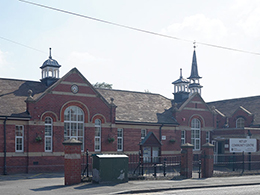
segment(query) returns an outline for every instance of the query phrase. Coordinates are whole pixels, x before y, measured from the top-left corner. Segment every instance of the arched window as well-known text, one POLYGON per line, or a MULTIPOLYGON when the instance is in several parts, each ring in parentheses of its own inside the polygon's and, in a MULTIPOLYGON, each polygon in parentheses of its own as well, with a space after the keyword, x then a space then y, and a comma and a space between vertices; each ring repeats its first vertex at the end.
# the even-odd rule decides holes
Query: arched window
POLYGON ((52 122, 52 118, 50 117, 46 117, 45 120, 45 140, 44 138, 45 142, 44 140, 45 144, 44 142, 45 146, 45 152, 52 152, 52 136, 53 132, 52 127, 53 126, 52 122))
POLYGON ((195 145, 194 146, 194 150, 200 150, 200 137, 201 123, 199 119, 194 118, 193 120, 192 118, 191 125, 191 144, 195 145))
POLYGON ((94 144, 95 151, 101 151, 101 121, 100 119, 96 119, 95 122, 95 144, 94 142, 95 146, 94 144))
POLYGON ((82 142, 81 149, 82 151, 84 148, 84 138, 83 140, 84 132, 84 113, 81 108, 80 108, 76 106, 71 106, 67 108, 64 113, 64 140, 68 140, 69 139, 74 138, 82 142))
POLYGON ((245 119, 241 117, 239 117, 236 121, 236 128, 244 128, 245 123, 245 119))

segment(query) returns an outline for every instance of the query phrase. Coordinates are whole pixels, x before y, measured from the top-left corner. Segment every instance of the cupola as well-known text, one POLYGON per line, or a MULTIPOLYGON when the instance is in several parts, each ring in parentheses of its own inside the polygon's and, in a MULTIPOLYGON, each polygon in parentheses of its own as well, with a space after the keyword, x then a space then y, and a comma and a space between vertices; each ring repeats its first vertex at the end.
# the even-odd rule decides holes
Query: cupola
POLYGON ((49 59, 46 60, 40 68, 42 69, 42 76, 41 81, 47 85, 48 86, 49 86, 56 82, 59 78, 59 69, 61 66, 57 61, 52 58, 51 53, 51 49, 50 47, 50 52, 49 59))
POLYGON ((174 100, 177 104, 177 102, 182 102, 187 99, 188 99, 189 95, 189 91, 188 84, 190 83, 187 79, 183 78, 182 73, 182 69, 180 69, 180 78, 177 80, 171 83, 174 85, 174 100))

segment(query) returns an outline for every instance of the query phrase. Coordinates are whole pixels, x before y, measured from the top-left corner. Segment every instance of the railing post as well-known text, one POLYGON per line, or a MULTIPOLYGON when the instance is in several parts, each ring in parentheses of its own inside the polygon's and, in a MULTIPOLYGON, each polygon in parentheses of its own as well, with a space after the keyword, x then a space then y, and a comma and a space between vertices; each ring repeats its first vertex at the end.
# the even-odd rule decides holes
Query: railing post
POLYGON ((250 153, 249 151, 248 156, 249 154, 248 159, 249 157, 248 162, 249 160, 248 170, 251 170, 251 151, 250 153))
POLYGON ((199 168, 198 175, 199 173, 199 178, 201 178, 201 160, 199 160, 199 168))
POLYGON ((164 158, 163 167, 163 172, 164 178, 166 175, 166 160, 168 159, 164 158))
POLYGON ((235 152, 233 152, 233 171, 235 171, 235 152))
POLYGON ((242 167, 243 165, 242 170, 242 175, 244 172, 244 165, 245 167, 244 158, 244 150, 242 153, 242 167))
POLYGON ((156 179, 157 175, 157 169, 156 171, 157 167, 156 163, 154 163, 154 175, 153 175, 156 179))
POLYGON ((89 177, 89 165, 88 161, 89 153, 87 148, 86 153, 86 165, 87 173, 87 177, 89 177))
MULTIPOLYGON (((139 176, 141 173, 141 151, 139 149, 139 176)), ((142 175, 143 175, 143 174, 142 173, 142 175)))

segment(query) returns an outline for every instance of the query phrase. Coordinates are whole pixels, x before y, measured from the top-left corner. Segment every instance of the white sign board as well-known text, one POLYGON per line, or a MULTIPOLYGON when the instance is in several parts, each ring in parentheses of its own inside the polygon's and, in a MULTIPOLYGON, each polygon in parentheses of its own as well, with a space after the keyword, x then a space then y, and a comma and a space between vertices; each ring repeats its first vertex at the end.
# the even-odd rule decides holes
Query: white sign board
POLYGON ((256 152, 256 139, 249 139, 235 138, 231 138, 229 141, 230 148, 230 152, 237 152, 235 153, 244 152, 256 152))

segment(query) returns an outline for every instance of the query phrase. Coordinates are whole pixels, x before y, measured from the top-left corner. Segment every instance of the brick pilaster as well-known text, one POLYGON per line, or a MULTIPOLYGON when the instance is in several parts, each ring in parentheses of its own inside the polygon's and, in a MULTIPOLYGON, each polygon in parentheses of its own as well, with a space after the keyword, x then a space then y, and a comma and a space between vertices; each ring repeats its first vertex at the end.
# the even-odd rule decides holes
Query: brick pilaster
POLYGON ((64 177, 65 185, 70 185, 77 184, 81 182, 81 146, 82 142, 73 138, 63 142, 64 148, 65 149, 64 154, 64 177))
POLYGON ((188 143, 181 145, 182 152, 181 150, 181 168, 180 175, 185 177, 188 178, 192 178, 193 161, 193 150, 194 146, 192 144, 188 143))
POLYGON ((201 166, 202 174, 202 178, 206 178, 211 177, 213 176, 213 172, 214 158, 214 153, 213 148, 214 150, 214 145, 210 144, 211 143, 207 143, 202 146, 202 151, 201 166))

